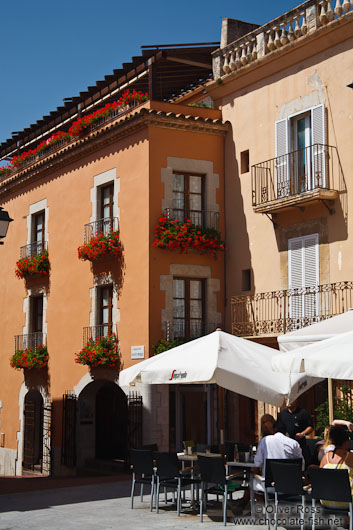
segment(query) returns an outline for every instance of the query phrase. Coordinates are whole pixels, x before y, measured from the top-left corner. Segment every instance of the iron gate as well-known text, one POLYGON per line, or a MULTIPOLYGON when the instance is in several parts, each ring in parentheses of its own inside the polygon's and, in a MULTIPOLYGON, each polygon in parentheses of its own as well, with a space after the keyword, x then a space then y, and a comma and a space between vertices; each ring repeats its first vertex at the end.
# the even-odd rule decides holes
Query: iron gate
POLYGON ((129 392, 128 397, 128 450, 135 448, 140 448, 142 445, 142 396, 139 395, 138 392, 129 392))
POLYGON ((77 405, 77 397, 74 393, 67 391, 63 396, 63 409, 62 432, 62 440, 61 463, 69 467, 75 467, 76 463, 76 427, 77 405))
POLYGON ((51 423, 52 417, 52 412, 51 403, 48 398, 44 401, 43 412, 43 446, 42 469, 41 469, 42 473, 49 476, 51 473, 51 435, 52 427, 51 423))
POLYGON ((36 406, 35 402, 31 401, 27 402, 25 400, 24 407, 24 437, 23 460, 23 468, 34 471, 35 461, 35 439, 36 417, 36 406))

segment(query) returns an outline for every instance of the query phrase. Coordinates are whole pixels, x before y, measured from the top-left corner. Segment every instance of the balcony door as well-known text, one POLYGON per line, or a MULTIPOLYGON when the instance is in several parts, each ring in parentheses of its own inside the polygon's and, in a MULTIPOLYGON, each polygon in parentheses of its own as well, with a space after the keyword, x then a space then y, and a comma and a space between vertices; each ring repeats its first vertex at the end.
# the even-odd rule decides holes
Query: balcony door
POLYGON ((311 191, 316 188, 325 188, 327 179, 325 137, 325 110, 323 104, 303 112, 275 122, 276 162, 276 186, 278 199, 311 191))
POLYGON ((311 234, 311 235, 290 239, 288 241, 288 268, 289 276, 288 280, 289 290, 289 315, 293 329, 302 327, 318 320, 320 310, 319 305, 318 287, 319 283, 319 238, 318 234, 311 234))
POLYGON ((28 343, 26 347, 35 348, 44 343, 44 339, 43 334, 43 295, 39 296, 31 297, 30 300, 30 324, 29 328, 30 332, 28 336, 28 343))
POLYGON ((174 278, 173 283, 173 329, 175 338, 196 338, 202 336, 204 329, 204 280, 183 278, 174 278))
POLYGON ((200 226, 204 226, 205 222, 204 215, 204 177, 200 175, 185 174, 179 173, 173 173, 173 213, 175 218, 182 222, 187 218, 191 220, 193 224, 200 226))
POLYGON ((98 227, 98 230, 104 233, 105 235, 109 233, 113 230, 113 219, 114 197, 114 184, 112 183, 102 187, 101 190, 101 203, 100 208, 101 224, 103 225, 98 227))
POLYGON ((45 235, 45 212, 43 211, 36 214, 32 218, 32 254, 39 254, 43 251, 44 247, 45 235))
POLYGON ((110 284, 109 286, 100 287, 98 291, 98 323, 99 325, 98 336, 103 336, 108 337, 112 332, 113 310, 113 288, 110 284))

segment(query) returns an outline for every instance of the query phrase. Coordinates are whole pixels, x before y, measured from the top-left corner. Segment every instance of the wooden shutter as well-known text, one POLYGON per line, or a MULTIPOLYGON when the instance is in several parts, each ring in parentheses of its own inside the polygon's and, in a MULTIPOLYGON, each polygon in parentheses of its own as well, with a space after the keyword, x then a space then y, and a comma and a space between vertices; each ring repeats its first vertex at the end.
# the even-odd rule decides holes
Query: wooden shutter
POLYGON ((318 250, 318 234, 313 234, 315 235, 305 237, 303 243, 303 253, 304 261, 303 265, 304 273, 304 287, 310 287, 310 290, 304 296, 304 313, 305 317, 311 319, 314 317, 318 316, 319 306, 318 308, 319 301, 317 289, 319 282, 318 250))
MULTIPOLYGON (((303 243, 302 238, 295 238, 288 241, 288 256, 289 260, 288 265, 289 278, 288 284, 290 290, 301 289, 303 285, 303 243)), ((289 300, 290 318, 294 319, 298 319, 302 318, 303 307, 302 299, 302 295, 297 293, 295 291, 290 294, 289 300)))
POLYGON ((326 161, 325 150, 326 138, 325 115, 325 109, 323 104, 312 108, 311 113, 312 143, 313 147, 312 158, 312 167, 313 187, 316 188, 320 187, 325 188, 326 186, 326 161))
POLYGON ((276 155, 276 164, 277 186, 277 198, 285 197, 289 195, 290 191, 288 173, 288 119, 284 119, 276 122, 275 125, 275 133, 276 155))
POLYGON ((289 280, 289 289, 302 289, 299 293, 294 292, 290 293, 290 317, 294 319, 312 319, 319 314, 319 302, 317 288, 319 281, 318 237, 318 233, 313 235, 290 239, 288 242, 289 264, 288 262, 289 280))

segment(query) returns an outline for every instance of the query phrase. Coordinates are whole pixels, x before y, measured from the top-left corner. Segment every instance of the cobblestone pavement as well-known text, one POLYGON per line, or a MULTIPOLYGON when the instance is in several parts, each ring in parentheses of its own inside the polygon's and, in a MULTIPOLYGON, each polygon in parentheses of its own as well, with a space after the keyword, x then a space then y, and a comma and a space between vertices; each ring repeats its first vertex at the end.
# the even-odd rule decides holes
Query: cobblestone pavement
MULTIPOLYGON (((172 505, 166 506, 162 501, 159 515, 149 511, 149 495, 145 496, 143 504, 136 496, 133 511, 130 507, 130 481, 98 483, 51 489, 5 494, 0 495, 0 530, 100 530, 117 529, 121 530, 180 529, 198 528, 199 530, 218 529, 224 528, 222 523, 220 506, 212 508, 204 519, 204 524, 200 523, 197 511, 187 510, 178 518, 172 505)), ((238 529, 252 530, 260 527, 251 525, 246 526, 237 525, 238 529)), ((229 513, 229 526, 233 527, 231 513, 229 513)))

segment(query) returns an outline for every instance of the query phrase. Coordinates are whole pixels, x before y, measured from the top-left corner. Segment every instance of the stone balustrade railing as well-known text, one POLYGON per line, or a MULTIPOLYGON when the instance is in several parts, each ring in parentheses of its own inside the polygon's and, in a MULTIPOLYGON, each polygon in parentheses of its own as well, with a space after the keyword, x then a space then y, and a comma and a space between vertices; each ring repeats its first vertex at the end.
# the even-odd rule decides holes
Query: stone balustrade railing
POLYGON ((341 18, 353 10, 353 0, 308 0, 299 6, 265 25, 262 26, 213 53, 213 74, 216 79, 240 69, 262 57, 299 39, 336 19, 341 18))

